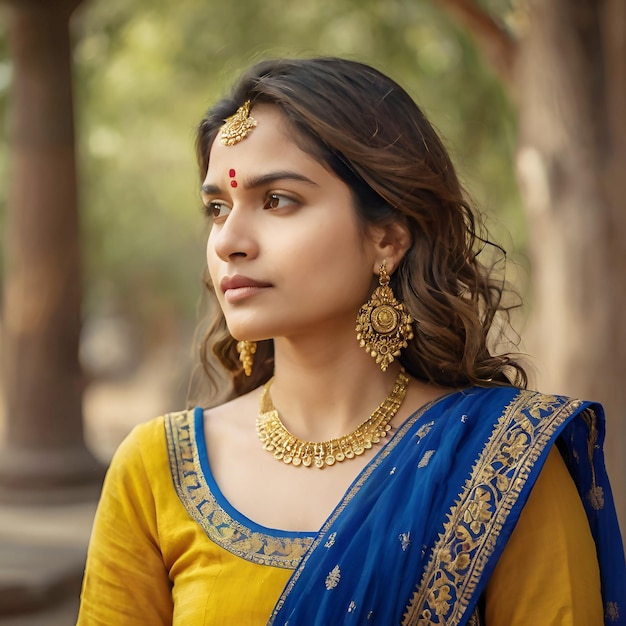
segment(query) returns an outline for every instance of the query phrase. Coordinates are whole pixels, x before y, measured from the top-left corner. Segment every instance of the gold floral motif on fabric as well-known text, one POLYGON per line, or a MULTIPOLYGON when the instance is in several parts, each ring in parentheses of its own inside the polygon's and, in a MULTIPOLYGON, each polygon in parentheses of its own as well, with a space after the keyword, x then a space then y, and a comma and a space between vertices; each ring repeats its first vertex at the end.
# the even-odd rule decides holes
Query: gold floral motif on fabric
POLYGON ((191 517, 202 527, 209 538, 217 544, 232 553, 252 562, 289 569, 295 569, 313 540, 312 537, 291 537, 271 535, 252 530, 234 519, 220 506, 210 488, 202 471, 196 441, 193 409, 165 415, 165 426, 171 474, 178 496, 191 517))
POLYGON ((325 585, 327 590, 331 590, 337 587, 341 579, 341 572, 338 564, 329 573, 325 581, 325 585))
POLYGON ((435 454, 436 450, 431 449, 426 451, 420 460, 417 465, 418 469, 422 469, 427 466, 431 459, 434 454, 435 454))
MULTIPOLYGON (((418 626, 435 625, 456 626, 461 620, 474 594, 484 568, 495 548, 498 536, 509 514, 525 484, 534 465, 556 431, 581 405, 580 401, 548 396, 529 391, 521 391, 505 409, 495 426, 489 440, 477 458, 460 494, 446 516, 447 520, 432 550, 422 579, 412 595, 403 615, 402 626, 418 626)), ((470 623, 478 624, 478 614, 474 614, 470 623)), ((594 430, 590 428, 590 440, 594 430)))
POLYGON ((612 622, 619 620, 619 610, 617 602, 607 602, 605 606, 605 615, 608 620, 612 622))

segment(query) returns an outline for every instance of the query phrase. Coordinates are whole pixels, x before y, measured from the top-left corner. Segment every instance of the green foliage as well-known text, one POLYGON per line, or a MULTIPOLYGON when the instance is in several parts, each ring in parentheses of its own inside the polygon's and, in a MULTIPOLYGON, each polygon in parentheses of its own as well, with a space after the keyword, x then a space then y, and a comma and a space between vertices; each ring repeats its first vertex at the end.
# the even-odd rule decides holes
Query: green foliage
MULTIPOLYGON (((233 78, 253 61, 270 56, 338 55, 365 61, 390 74, 413 95, 445 137, 469 189, 481 207, 515 233, 514 246, 523 246, 521 213, 513 175, 512 158, 516 131, 511 109, 497 79, 483 63, 471 41, 427 0, 301 0, 289 3, 279 0, 227 2, 196 0, 90 0, 75 17, 75 83, 82 209, 87 267, 87 305, 89 309, 120 309, 145 319, 164 307, 192 317, 199 290, 207 228, 199 211, 198 181, 193 152, 193 130, 206 108, 228 88, 233 78)), ((511 8, 506 0, 491 0, 504 12, 511 8)), ((0 108, 7 101, 0 79, 0 108)), ((0 207, 5 200, 0 190, 0 207)))

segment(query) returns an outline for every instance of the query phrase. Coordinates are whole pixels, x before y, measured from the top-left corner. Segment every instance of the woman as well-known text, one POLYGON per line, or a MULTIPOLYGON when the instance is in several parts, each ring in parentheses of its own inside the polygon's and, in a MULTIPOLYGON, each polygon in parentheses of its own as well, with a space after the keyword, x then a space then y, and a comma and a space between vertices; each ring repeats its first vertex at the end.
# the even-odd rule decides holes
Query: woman
POLYGON ((224 391, 220 373, 227 372, 232 391, 226 403, 168 415, 137 428, 123 443, 111 464, 95 523, 86 570, 79 624, 273 624, 277 625, 392 624, 626 624, 624 556, 602 457, 603 415, 597 404, 525 391, 526 372, 514 356, 491 354, 486 341, 502 308, 503 289, 480 258, 485 245, 443 145, 412 99, 389 78, 361 63, 323 58, 261 62, 238 81, 231 96, 215 105, 199 125, 197 143, 203 203, 212 225, 207 248, 209 287, 219 301, 219 313, 202 346, 203 361, 216 398, 224 391))

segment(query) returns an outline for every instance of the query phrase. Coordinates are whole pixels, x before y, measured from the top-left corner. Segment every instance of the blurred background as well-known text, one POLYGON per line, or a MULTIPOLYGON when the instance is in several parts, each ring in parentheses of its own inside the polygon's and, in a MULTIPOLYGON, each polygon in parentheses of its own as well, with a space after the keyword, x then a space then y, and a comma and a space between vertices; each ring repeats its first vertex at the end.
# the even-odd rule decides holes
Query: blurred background
MULTIPOLYGON (((623 525, 625 518, 626 387, 622 381, 626 357, 626 334, 621 314, 626 300, 626 213, 621 209, 626 192, 626 5, 620 0, 302 0, 244 0, 237 2, 201 0, 5 0, 0 1, 0 274, 2 382, 0 402, 0 504, 5 536, 13 546, 54 545, 77 550, 73 562, 80 562, 101 474, 116 447, 134 424, 186 405, 189 377, 197 361, 193 334, 202 313, 199 307, 208 226, 201 214, 193 146, 194 129, 204 112, 248 65, 265 57, 338 55, 372 64, 404 85, 441 132, 470 194, 485 217, 492 236, 507 249, 507 274, 527 304, 515 321, 532 373, 532 387, 599 400, 607 406, 611 439, 606 450, 623 525), (84 519, 87 530, 61 540, 34 524, 34 506, 42 506, 67 529, 67 519, 84 519), (33 530, 26 538, 13 533, 15 525, 33 530)), ((4 602, 12 624, 27 624, 16 616, 49 604, 41 589, 69 573, 54 571, 42 582, 19 574, 23 602, 4 602), (37 602, 27 586, 39 586, 37 602)), ((10 553, 14 570, 34 567, 22 551, 10 553)), ((0 573, 0 616, 3 580, 9 579, 0 573)))
MULTIPOLYGON (((81 361, 91 380, 86 392, 86 413, 109 410, 99 406, 120 399, 109 419, 122 419, 122 413, 131 413, 139 420, 184 405, 192 348, 191 338, 196 321, 208 226, 201 214, 193 143, 195 127, 208 106, 229 88, 234 76, 256 60, 269 56, 341 55, 371 63, 395 78, 418 100, 445 138, 471 194, 488 215, 491 228, 513 258, 525 267, 525 226, 513 170, 516 118, 499 79, 483 60, 468 34, 429 1, 304 0, 287 7, 277 0, 232 3, 197 0, 164 1, 92 0, 79 7, 72 21, 78 187, 83 266, 83 322, 81 361), (132 383, 146 383, 145 394, 133 408, 127 403, 132 383), (167 377, 167 385, 155 384, 155 375, 167 377)), ((3 19, 0 103, 5 121, 10 100, 13 66, 7 48, 7 21, 3 19)), ((9 149, 0 154, 2 222, 6 221, 10 170, 9 149)), ((511 3, 501 2, 502 19, 513 19, 511 3)), ((102 456, 107 457, 112 447, 105 441, 102 456)), ((7 146, 7 124, 3 124, 3 146, 7 146)))

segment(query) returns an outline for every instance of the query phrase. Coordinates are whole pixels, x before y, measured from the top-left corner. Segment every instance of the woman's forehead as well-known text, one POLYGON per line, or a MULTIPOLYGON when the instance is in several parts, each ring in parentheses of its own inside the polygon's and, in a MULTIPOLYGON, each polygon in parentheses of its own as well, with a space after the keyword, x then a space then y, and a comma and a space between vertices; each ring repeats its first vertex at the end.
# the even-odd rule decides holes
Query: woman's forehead
POLYGON ((221 176, 233 169, 246 169, 251 174, 259 174, 268 169, 292 169, 300 167, 315 168, 323 167, 314 157, 301 148, 302 141, 297 141, 297 131, 278 107, 266 104, 251 107, 250 114, 257 124, 249 129, 244 137, 232 145, 223 144, 219 131, 214 140, 209 154, 207 179, 216 176, 221 176))

